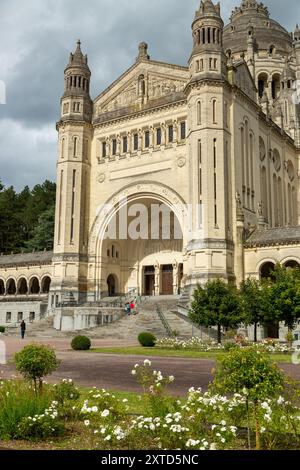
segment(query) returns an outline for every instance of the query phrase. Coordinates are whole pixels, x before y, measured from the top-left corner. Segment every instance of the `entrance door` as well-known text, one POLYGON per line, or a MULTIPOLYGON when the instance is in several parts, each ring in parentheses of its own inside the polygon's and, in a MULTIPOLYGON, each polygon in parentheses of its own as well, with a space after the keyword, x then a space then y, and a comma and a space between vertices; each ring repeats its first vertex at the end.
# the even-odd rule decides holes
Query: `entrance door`
POLYGON ((116 281, 114 276, 113 275, 109 275, 107 279, 108 292, 108 296, 111 297, 115 296, 116 294, 116 281))
POLYGON ((162 268, 162 275, 161 294, 164 295, 173 295, 173 266, 171 265, 163 265, 162 268))
POLYGON ((144 295, 148 296, 152 296, 156 293, 154 291, 155 289, 155 270, 154 266, 146 266, 144 269, 144 295))

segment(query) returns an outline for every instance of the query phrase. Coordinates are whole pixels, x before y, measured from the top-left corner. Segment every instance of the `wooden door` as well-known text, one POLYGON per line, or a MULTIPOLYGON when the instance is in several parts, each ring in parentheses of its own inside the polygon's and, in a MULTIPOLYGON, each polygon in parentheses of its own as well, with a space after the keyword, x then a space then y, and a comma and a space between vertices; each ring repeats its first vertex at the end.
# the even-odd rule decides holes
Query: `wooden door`
POLYGON ((162 275, 161 294, 164 295, 173 295, 173 266, 171 265, 164 265, 162 268, 162 275))

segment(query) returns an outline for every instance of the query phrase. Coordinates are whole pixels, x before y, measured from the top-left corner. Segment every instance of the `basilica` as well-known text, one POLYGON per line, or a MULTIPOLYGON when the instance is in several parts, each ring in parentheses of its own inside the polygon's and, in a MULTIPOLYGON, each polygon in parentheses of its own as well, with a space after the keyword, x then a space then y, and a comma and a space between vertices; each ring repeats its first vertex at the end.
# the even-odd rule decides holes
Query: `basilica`
POLYGON ((155 60, 145 42, 140 43, 132 66, 96 97, 90 97, 91 71, 79 41, 64 70, 64 91, 60 104, 60 117, 58 121, 57 186, 54 251, 0 256, 0 324, 12 324, 22 319, 36 321, 45 316, 53 317, 55 329, 69 331, 95 326, 101 302, 109 297, 132 295, 153 296, 177 296, 180 314, 187 312, 190 298, 196 285, 218 277, 238 286, 244 279, 268 277, 276 263, 289 267, 300 266, 300 28, 291 33, 271 18, 268 8, 254 0, 244 0, 235 8, 227 25, 222 20, 220 4, 202 0, 192 20, 190 50, 186 50, 187 66, 171 64, 155 60))

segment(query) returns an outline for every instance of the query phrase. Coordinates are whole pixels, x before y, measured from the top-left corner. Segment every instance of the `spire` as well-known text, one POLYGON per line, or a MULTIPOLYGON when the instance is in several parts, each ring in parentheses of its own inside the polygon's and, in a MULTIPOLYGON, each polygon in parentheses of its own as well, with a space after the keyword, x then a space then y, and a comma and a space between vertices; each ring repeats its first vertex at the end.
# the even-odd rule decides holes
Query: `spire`
POLYGON ((141 42, 139 45, 139 49, 138 56, 136 60, 137 62, 145 60, 150 60, 150 56, 148 54, 148 44, 145 42, 141 42))
POLYGON ((89 70, 88 66, 88 62, 87 55, 82 54, 81 46, 81 42, 79 39, 77 42, 77 46, 75 52, 70 54, 69 62, 67 66, 67 68, 76 66, 83 67, 89 70))

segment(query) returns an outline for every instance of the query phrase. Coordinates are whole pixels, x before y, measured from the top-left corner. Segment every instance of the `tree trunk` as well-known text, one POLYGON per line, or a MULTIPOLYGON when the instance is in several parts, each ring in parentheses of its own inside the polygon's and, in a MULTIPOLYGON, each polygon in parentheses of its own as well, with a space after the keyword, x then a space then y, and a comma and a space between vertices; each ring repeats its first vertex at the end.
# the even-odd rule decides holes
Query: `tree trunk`
POLYGON ((221 344, 222 342, 221 326, 222 325, 218 325, 218 344, 221 344))
POLYGON ((254 342, 257 343, 257 329, 258 325, 255 321, 254 326, 254 342))
POLYGON ((256 450, 261 450, 261 430, 259 421, 258 416, 258 404, 259 403, 255 402, 254 407, 255 418, 256 436, 256 450))

